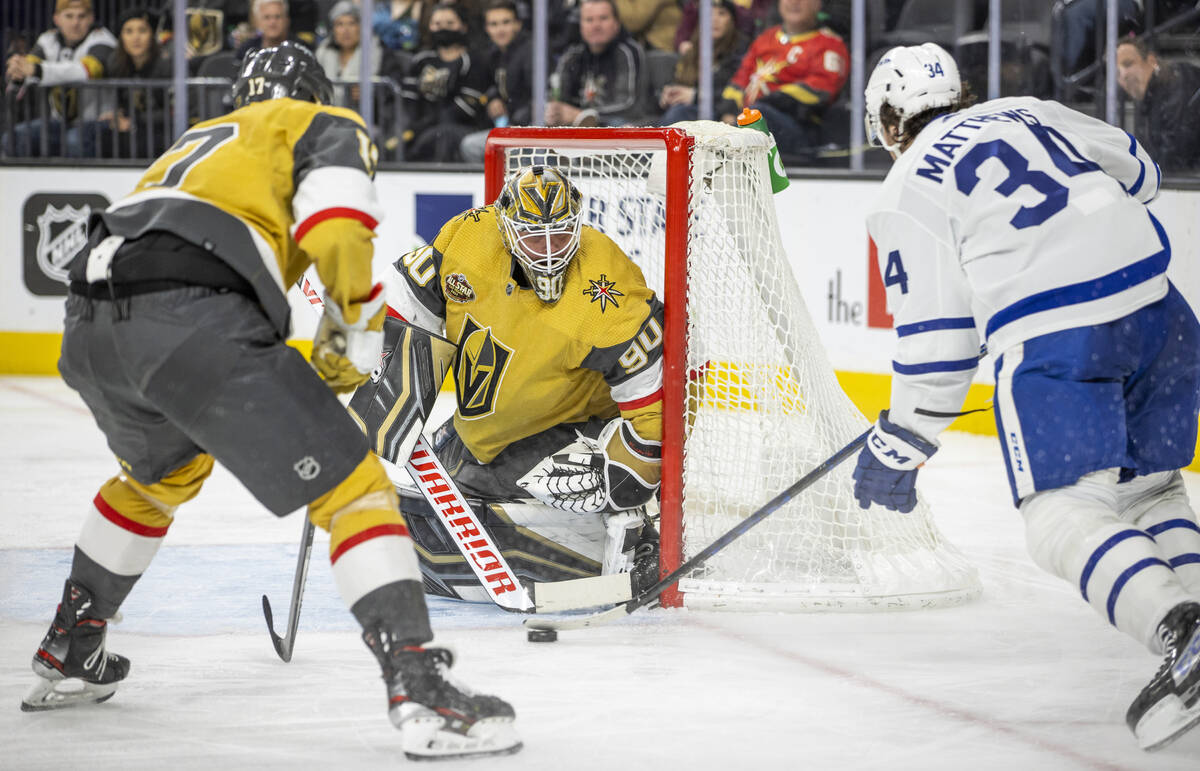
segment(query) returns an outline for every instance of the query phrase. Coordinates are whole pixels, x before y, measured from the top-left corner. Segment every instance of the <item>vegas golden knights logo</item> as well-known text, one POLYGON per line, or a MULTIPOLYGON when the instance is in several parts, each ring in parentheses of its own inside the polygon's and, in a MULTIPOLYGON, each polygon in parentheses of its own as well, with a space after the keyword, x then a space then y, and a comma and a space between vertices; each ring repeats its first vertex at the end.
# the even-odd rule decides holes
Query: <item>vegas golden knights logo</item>
POLYGON ((494 338, 490 327, 482 327, 467 313, 459 340, 454 367, 456 379, 456 392, 459 413, 465 420, 486 416, 492 412, 505 370, 513 351, 494 338))

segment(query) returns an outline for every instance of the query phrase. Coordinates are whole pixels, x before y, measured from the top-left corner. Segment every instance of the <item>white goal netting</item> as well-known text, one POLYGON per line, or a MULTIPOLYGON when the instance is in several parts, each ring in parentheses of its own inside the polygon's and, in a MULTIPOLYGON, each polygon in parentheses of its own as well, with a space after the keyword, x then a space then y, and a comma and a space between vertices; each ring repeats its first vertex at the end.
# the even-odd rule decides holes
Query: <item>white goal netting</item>
MULTIPOLYGON (((629 150, 603 130, 575 131, 591 141, 507 148, 505 171, 535 162, 562 166, 585 195, 586 223, 607 233, 641 267, 649 284, 669 303, 679 301, 666 294, 667 259, 686 259, 686 341, 667 340, 686 356, 686 424, 682 460, 682 558, 692 556, 838 450, 870 425, 840 389, 810 318, 780 238, 767 169, 767 135, 710 122, 681 124, 695 140, 690 159, 687 221, 668 224, 665 203, 667 150, 629 150), (667 228, 686 228, 686 255, 667 257, 667 228)), ((852 496, 852 458, 709 560, 707 564, 679 584, 686 606, 728 609, 851 610, 931 607, 966 602, 981 590, 975 569, 939 532, 925 503, 906 516, 877 507, 862 511, 852 496)), ((664 508, 663 518, 680 515, 664 508)))

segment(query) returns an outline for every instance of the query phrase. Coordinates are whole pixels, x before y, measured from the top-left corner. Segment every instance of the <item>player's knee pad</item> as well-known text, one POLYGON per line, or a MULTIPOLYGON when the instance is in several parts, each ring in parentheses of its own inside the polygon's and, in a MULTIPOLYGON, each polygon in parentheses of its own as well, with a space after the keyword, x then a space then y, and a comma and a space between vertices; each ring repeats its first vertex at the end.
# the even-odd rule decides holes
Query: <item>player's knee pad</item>
POLYGON ((1164 559, 1154 539, 1145 532, 1121 520, 1118 516, 1115 469, 1087 475, 1074 485, 1036 493, 1023 501, 1021 507, 1030 554, 1039 566, 1073 584, 1084 599, 1113 625, 1149 646, 1154 646, 1156 625, 1167 608, 1187 598, 1183 588, 1164 559))
POLYGON ((1076 564, 1082 543, 1102 528, 1117 524, 1116 470, 1109 469, 1086 475, 1073 485, 1039 492, 1022 499, 1020 510, 1025 521, 1027 549, 1038 567, 1069 581, 1078 579, 1076 564))
POLYGON ((1139 477, 1119 486, 1122 519, 1151 535, 1155 539, 1164 558, 1191 592, 1200 594, 1200 526, 1190 503, 1180 472, 1176 470, 1139 477))
POLYGON ((371 592, 396 581, 420 581, 420 573, 404 519, 400 513, 394 488, 377 457, 369 453, 342 483, 310 505, 308 514, 313 523, 330 531, 330 558, 338 589, 349 607, 371 592))

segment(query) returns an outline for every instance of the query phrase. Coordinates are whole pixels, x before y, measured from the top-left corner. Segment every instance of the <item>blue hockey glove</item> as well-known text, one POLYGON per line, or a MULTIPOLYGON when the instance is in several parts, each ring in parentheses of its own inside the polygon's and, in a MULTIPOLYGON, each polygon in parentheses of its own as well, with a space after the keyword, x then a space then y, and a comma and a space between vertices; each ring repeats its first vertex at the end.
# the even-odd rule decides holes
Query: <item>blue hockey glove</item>
POLYGON ((853 475, 855 481, 854 494, 860 506, 865 509, 872 503, 877 503, 889 509, 905 513, 911 512, 916 504, 915 482, 919 466, 937 451, 937 447, 911 432, 888 421, 888 410, 883 410, 864 447, 860 452, 853 475))

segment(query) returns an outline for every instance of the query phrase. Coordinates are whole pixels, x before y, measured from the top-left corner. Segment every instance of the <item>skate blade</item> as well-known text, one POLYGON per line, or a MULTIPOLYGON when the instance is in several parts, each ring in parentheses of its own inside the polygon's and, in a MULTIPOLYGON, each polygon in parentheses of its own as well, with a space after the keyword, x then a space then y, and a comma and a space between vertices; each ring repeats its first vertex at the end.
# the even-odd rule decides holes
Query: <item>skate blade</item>
POLYGON ((430 715, 412 718, 404 722, 402 730, 402 746, 407 759, 417 761, 430 761, 490 757, 517 753, 523 746, 515 730, 512 718, 491 718, 483 719, 474 724, 466 735, 444 730, 445 720, 439 716, 430 715))
POLYGON ((61 679, 53 680, 39 678, 40 682, 36 683, 22 701, 21 710, 27 712, 45 711, 89 704, 101 703, 111 698, 115 693, 118 683, 112 683, 103 685, 90 683, 79 679, 61 679))
POLYGON ((1172 694, 1161 700, 1144 715, 1137 725, 1134 732, 1141 749, 1150 752, 1158 750, 1166 746, 1200 723, 1200 699, 1189 708, 1177 696, 1172 694))

